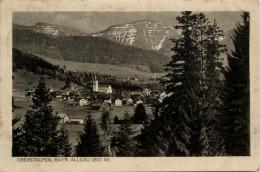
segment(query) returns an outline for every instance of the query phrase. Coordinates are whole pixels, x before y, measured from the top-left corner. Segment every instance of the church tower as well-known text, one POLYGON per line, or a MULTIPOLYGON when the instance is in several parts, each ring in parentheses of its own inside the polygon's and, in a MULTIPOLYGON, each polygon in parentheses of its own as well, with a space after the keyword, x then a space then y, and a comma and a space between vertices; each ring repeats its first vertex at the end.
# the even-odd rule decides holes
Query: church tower
POLYGON ((94 75, 93 88, 93 92, 98 92, 99 91, 98 86, 98 80, 96 74, 94 75))

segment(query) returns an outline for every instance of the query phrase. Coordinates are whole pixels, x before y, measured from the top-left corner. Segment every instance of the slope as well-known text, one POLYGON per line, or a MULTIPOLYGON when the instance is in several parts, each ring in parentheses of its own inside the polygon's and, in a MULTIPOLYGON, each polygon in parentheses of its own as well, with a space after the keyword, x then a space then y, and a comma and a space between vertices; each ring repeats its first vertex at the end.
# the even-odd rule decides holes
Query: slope
POLYGON ((24 52, 42 55, 46 57, 63 60, 70 61, 78 62, 97 63, 102 64, 125 65, 141 65, 148 66, 151 72, 164 72, 164 64, 168 63, 169 58, 155 51, 150 51, 138 48, 131 46, 122 45, 103 38, 97 38, 90 36, 53 36, 47 35, 43 33, 39 33, 29 29, 13 29, 13 48, 16 48, 24 52))

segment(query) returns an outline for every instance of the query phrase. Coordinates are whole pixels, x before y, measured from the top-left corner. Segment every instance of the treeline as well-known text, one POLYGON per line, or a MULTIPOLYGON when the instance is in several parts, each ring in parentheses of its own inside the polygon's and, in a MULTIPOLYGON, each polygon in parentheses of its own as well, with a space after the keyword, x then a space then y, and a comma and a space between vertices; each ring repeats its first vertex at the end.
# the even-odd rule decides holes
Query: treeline
POLYGON ((54 77, 57 75, 55 75, 59 68, 59 66, 51 64, 40 58, 31 54, 25 54, 18 50, 13 48, 13 70, 14 72, 18 70, 19 69, 26 69, 29 71, 33 71, 31 72, 36 73, 42 75, 46 75, 54 77))
POLYGON ((118 80, 117 78, 113 76, 90 72, 78 72, 70 71, 66 70, 66 66, 59 67, 61 66, 57 65, 54 65, 37 56, 30 54, 24 53, 17 49, 13 48, 13 72, 15 72, 19 69, 26 69, 29 71, 33 72, 35 74, 44 75, 48 76, 53 79, 57 79, 66 83, 66 85, 64 88, 70 87, 70 83, 74 83, 80 86, 90 89, 95 74, 97 76, 100 83, 104 83, 111 84, 113 88, 123 90, 131 90, 136 91, 134 90, 141 89, 139 87, 131 84, 130 82, 118 80))

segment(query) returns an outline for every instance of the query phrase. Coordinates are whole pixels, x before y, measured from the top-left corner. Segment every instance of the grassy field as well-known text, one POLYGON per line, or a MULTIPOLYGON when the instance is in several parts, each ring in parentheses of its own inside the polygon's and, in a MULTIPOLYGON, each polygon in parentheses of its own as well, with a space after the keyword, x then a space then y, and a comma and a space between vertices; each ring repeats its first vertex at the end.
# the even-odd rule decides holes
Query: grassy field
MULTIPOLYGON (((102 110, 98 111, 88 110, 87 107, 70 107, 63 110, 64 112, 72 117, 75 117, 86 118, 87 114, 91 114, 95 121, 98 127, 100 124, 100 117, 101 119, 102 110)), ((127 113, 131 116, 133 116, 135 107, 133 106, 123 106, 121 107, 116 107, 116 109, 112 110, 110 110, 110 120, 112 131, 114 131, 118 129, 119 125, 117 124, 113 124, 114 122, 114 117, 117 116, 121 121, 124 117, 125 112, 129 112, 127 113)), ((83 132, 84 125, 74 124, 68 124, 66 125, 67 126, 69 133, 70 141, 74 146, 77 142, 78 138, 80 132, 83 132)), ((133 124, 131 127, 139 134, 142 127, 142 125, 138 124, 133 124)), ((150 119, 154 118, 153 117, 152 115, 152 111, 151 107, 144 107, 146 108, 146 112, 150 119)), ((99 132, 102 134, 102 131, 99 132)))
MULTIPOLYGON (((42 75, 33 74, 32 72, 28 72, 27 70, 18 70, 17 72, 13 72, 13 89, 21 89, 25 90, 27 89, 31 89, 35 86, 38 85, 39 80, 42 75)), ((46 79, 46 85, 49 87, 51 87, 56 90, 59 89, 60 89, 65 86, 65 83, 62 81, 51 79, 46 79)))
POLYGON ((68 71, 69 70, 74 71, 93 72, 99 72, 97 73, 103 74, 120 77, 137 77, 141 78, 146 79, 153 77, 157 78, 162 76, 165 74, 163 73, 151 73, 148 67, 146 66, 139 65, 121 66, 106 64, 86 63, 74 62, 61 60, 53 59, 37 55, 43 58, 47 61, 55 65, 59 65, 61 67, 65 65, 66 65, 68 71))

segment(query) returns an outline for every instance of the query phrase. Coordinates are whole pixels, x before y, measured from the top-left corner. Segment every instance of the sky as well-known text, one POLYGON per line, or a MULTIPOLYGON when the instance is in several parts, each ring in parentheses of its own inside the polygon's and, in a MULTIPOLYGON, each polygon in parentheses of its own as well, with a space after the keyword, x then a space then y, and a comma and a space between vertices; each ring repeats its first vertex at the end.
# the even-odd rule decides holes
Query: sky
MULTIPOLYGON (((173 26, 176 24, 176 16, 180 15, 180 12, 13 12, 13 23, 30 26, 34 25, 38 22, 41 22, 66 26, 69 27, 74 28, 86 33, 92 33, 99 32, 106 29, 112 25, 122 24, 140 20, 149 20, 156 21, 173 26)), ((215 17, 219 26, 225 33, 231 29, 235 28, 237 22, 241 22, 241 16, 242 12, 227 12, 224 11, 220 12, 203 12, 212 22, 215 17)))

